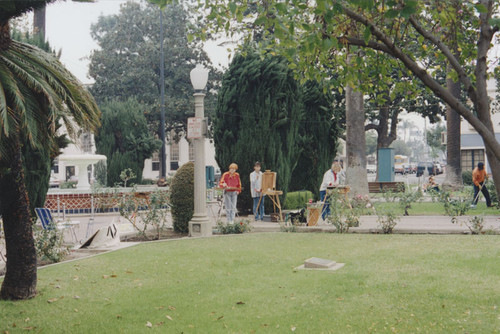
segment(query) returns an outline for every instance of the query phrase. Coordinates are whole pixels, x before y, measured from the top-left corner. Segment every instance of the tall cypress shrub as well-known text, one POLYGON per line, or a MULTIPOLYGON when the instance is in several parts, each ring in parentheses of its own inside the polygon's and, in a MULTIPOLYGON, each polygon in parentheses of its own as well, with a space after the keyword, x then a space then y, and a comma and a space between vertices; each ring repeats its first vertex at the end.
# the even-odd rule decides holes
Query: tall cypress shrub
POLYGON ((147 123, 144 113, 145 107, 134 99, 130 99, 124 102, 118 101, 109 101, 100 105, 102 113, 101 127, 95 138, 97 153, 106 155, 108 168, 107 181, 109 186, 113 186, 118 183, 121 183, 120 174, 124 169, 132 169, 136 177, 131 183, 141 183, 144 164, 144 160, 151 157, 153 152, 157 150, 161 147, 161 141, 155 139, 148 129, 147 123))
POLYGON ((301 148, 298 144, 301 139, 299 132, 299 125, 303 117, 303 105, 301 101, 301 90, 298 83, 294 78, 286 60, 282 57, 267 55, 262 58, 260 54, 250 51, 245 56, 240 54, 235 57, 224 77, 213 122, 213 129, 217 163, 224 172, 232 161, 239 165, 239 173, 241 178, 243 190, 238 199, 239 210, 248 211, 252 208, 250 189, 249 175, 253 170, 254 161, 262 161, 263 169, 269 169, 277 172, 277 188, 284 191, 285 195, 288 189, 293 171, 297 163, 301 148))
POLYGON ((303 189, 311 191, 315 196, 319 196, 319 189, 324 172, 330 168, 331 164, 337 153, 338 139, 340 132, 339 126, 337 124, 341 111, 336 112, 333 108, 333 96, 328 92, 325 93, 322 86, 317 81, 309 81, 303 85, 303 100, 305 112, 305 116, 300 125, 299 132, 303 139, 301 143, 302 148, 298 163, 292 174, 292 182, 290 186, 290 191, 303 190, 303 189))

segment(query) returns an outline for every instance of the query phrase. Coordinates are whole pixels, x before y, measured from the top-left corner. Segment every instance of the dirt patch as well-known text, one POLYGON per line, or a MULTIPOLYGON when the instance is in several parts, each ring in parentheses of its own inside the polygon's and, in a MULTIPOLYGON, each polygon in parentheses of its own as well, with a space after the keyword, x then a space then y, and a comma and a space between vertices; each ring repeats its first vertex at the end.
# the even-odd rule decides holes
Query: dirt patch
POLYGON ((146 236, 133 235, 127 236, 129 235, 121 236, 121 241, 134 242, 154 241, 158 240, 175 239, 183 238, 188 236, 188 234, 186 233, 180 233, 176 232, 172 229, 166 229, 162 231, 161 231, 159 236, 155 233, 150 233, 148 232, 146 236))

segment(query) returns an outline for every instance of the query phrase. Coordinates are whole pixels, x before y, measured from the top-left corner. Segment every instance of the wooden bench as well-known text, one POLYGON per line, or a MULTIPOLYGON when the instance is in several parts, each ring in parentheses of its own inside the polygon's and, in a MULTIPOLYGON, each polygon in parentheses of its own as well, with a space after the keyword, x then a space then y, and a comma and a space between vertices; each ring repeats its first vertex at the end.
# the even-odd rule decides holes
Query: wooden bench
POLYGON ((405 191, 405 187, 404 182, 368 182, 369 192, 370 193, 379 193, 384 192, 389 190, 393 192, 403 192, 405 191))

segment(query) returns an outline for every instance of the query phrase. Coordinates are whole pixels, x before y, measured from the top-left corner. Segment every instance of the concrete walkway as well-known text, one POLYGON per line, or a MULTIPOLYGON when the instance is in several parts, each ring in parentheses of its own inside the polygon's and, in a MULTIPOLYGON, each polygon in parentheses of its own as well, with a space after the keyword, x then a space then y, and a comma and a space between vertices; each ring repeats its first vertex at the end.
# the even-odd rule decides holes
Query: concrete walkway
MULTIPOLYGON (((463 216, 459 218, 462 223, 456 224, 451 223, 451 218, 447 216, 409 216, 402 217, 394 229, 394 233, 423 234, 458 234, 471 233, 465 223, 472 216, 463 216)), ((383 233, 377 221, 377 216, 371 216, 361 216, 359 227, 350 228, 349 233, 383 233)), ((302 226, 297 229, 302 232, 331 232, 335 231, 335 227, 322 221, 316 226, 302 226)), ((500 217, 496 216, 484 216, 484 230, 488 231, 492 230, 500 235, 500 217)), ((254 232, 280 231, 280 224, 268 222, 252 222, 254 232)))

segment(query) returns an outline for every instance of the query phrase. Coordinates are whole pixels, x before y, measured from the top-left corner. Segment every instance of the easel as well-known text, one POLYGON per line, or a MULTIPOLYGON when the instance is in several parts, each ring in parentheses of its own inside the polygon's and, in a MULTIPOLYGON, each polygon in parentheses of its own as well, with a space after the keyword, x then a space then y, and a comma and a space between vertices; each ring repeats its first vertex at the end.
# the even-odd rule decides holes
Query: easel
POLYGON ((336 191, 340 194, 344 194, 344 202, 348 205, 351 210, 352 206, 348 198, 348 194, 350 191, 350 187, 347 185, 337 185, 335 186, 329 186, 326 191, 327 193, 323 202, 322 203, 320 213, 322 215, 325 208, 327 202, 334 191, 336 191))
POLYGON ((263 174, 262 179, 262 190, 259 201, 257 207, 259 208, 264 195, 266 195, 270 198, 273 203, 273 212, 276 213, 276 209, 278 209, 279 217, 279 221, 283 221, 280 201, 278 196, 283 194, 283 191, 276 190, 276 185, 277 173, 270 170, 266 170, 263 174))

